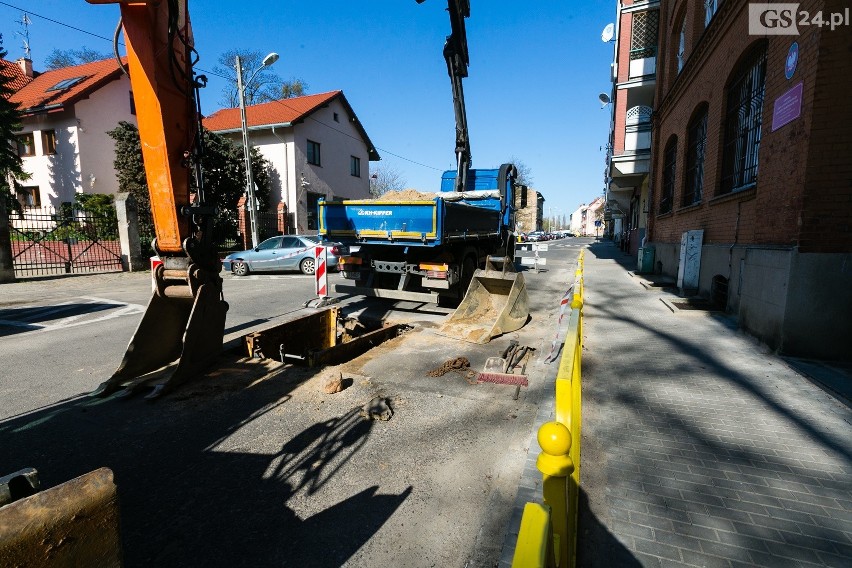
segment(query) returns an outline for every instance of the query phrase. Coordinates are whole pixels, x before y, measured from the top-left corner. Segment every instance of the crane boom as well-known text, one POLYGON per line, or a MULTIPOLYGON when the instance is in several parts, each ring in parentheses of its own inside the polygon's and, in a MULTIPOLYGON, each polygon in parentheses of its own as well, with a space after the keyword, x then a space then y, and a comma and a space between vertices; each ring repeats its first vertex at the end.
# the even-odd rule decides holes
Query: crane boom
MULTIPOLYGON (((457 172, 455 184, 455 191, 460 192, 465 190, 468 172, 472 161, 462 79, 468 76, 469 58, 465 25, 464 20, 470 16, 470 0, 448 0, 448 9, 451 26, 451 33, 446 39, 443 52, 451 82, 455 116, 456 144, 455 148, 457 172)), ((426 0, 415 0, 420 4, 426 0)))

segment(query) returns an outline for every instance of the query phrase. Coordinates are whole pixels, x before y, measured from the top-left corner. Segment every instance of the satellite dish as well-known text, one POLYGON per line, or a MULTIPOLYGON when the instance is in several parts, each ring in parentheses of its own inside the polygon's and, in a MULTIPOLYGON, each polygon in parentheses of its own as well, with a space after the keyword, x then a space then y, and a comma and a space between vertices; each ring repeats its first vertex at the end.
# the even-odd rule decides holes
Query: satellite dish
POLYGON ((610 23, 606 25, 601 34, 601 40, 607 43, 613 40, 614 34, 614 23, 610 23))
POLYGON ((611 101, 610 96, 605 93, 600 93, 599 95, 599 99, 602 104, 602 105, 606 105, 610 103, 611 101))

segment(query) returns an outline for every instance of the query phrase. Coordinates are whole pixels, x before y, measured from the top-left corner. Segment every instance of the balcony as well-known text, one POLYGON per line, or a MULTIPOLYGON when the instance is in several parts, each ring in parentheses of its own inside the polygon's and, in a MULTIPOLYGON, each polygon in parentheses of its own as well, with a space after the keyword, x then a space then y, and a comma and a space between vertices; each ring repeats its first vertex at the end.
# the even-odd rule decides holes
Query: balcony
POLYGON ((651 123, 652 107, 644 105, 638 105, 629 109, 626 113, 624 151, 612 157, 612 163, 616 171, 612 172, 614 177, 635 175, 649 172, 650 162, 651 134, 651 123))
MULTIPOLYGON (((655 76, 656 72, 656 52, 651 56, 632 58, 633 54, 631 51, 631 58, 629 66, 629 74, 628 78, 631 80, 639 79, 650 76, 655 76)), ((647 50, 638 50, 643 52, 647 52, 647 50)))

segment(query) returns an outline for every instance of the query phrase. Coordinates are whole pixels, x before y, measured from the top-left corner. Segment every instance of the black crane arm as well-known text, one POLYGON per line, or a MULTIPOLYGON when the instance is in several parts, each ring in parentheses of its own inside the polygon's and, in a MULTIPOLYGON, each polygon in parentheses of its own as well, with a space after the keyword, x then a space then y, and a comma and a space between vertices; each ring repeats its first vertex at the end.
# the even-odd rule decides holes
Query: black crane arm
MULTIPOLYGON (((464 19, 470 16, 470 0, 448 0, 448 9, 451 25, 451 34, 447 36, 443 51, 447 66, 448 73, 451 79, 456 126, 456 139, 457 175, 455 185, 455 191, 464 191, 466 186, 467 174, 472 161, 462 79, 468 76, 469 59, 464 19)), ((426 0, 415 0, 420 3, 426 0)))

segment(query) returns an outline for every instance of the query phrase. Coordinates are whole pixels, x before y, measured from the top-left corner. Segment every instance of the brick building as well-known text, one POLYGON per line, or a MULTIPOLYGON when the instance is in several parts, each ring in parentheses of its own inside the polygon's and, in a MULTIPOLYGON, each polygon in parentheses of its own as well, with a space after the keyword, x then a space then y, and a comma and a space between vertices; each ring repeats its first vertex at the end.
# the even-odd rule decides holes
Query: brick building
MULTIPOLYGON (((606 236, 620 242, 622 248, 635 254, 646 235, 647 226, 652 118, 655 93, 660 2, 656 0, 623 0, 618 3, 616 19, 613 25, 614 57, 611 69, 612 89, 610 95, 611 107, 611 128, 607 148, 607 165, 605 173, 606 202, 603 217, 606 227, 606 236)), ((609 41, 606 28, 602 39, 609 41)))
POLYGON ((523 185, 517 186, 515 201, 516 213, 515 219, 516 229, 517 233, 527 233, 542 230, 543 222, 543 214, 545 198, 542 194, 533 189, 523 185))
MULTIPOLYGON (((651 213, 649 220, 649 241, 655 248, 656 271, 678 277, 679 286, 724 301, 728 311, 738 315, 740 326, 773 347, 789 354, 842 359, 852 358, 852 159, 852 98, 848 96, 852 73, 852 28, 800 24, 793 35, 776 35, 778 22, 774 15, 760 19, 755 6, 743 0, 661 1, 656 101, 653 123, 651 213), (777 27, 756 29, 761 22, 777 27)), ((848 14, 848 0, 809 0, 799 4, 798 20, 803 12, 812 15, 848 14)))

